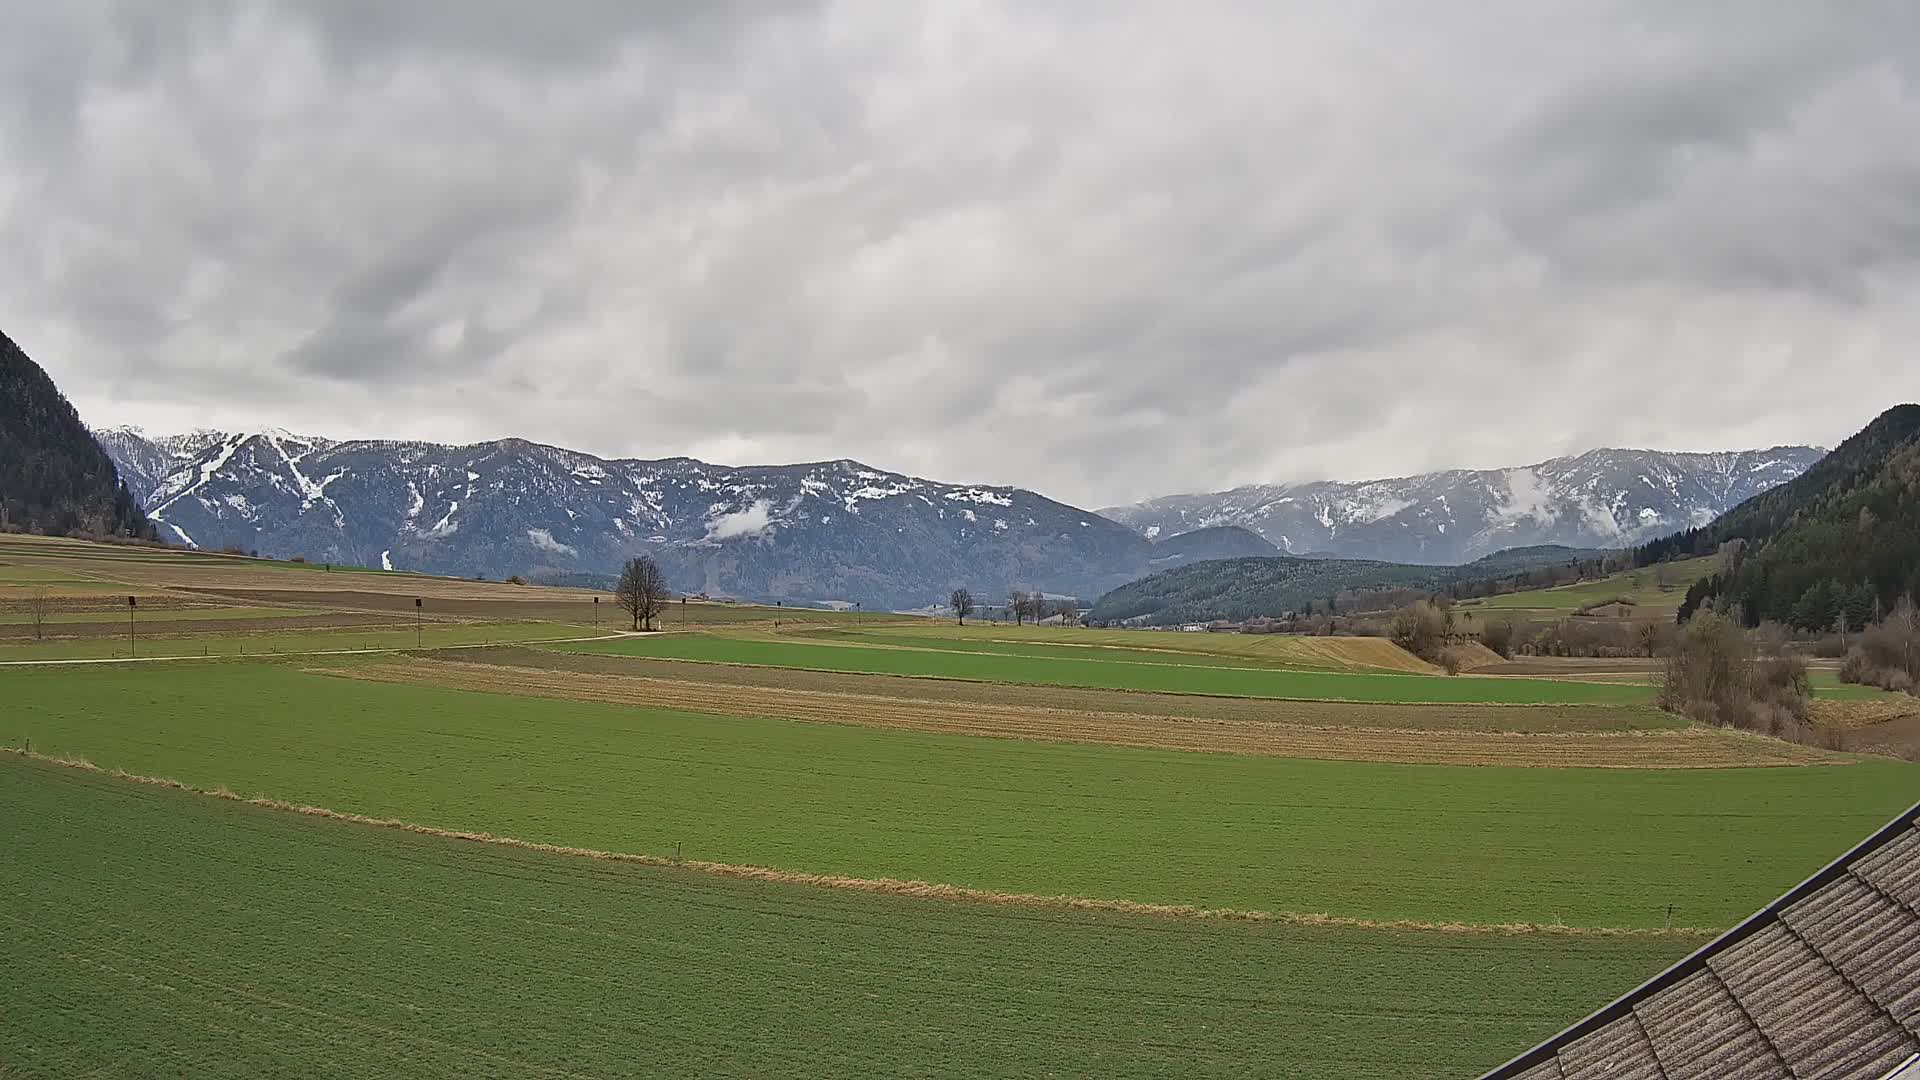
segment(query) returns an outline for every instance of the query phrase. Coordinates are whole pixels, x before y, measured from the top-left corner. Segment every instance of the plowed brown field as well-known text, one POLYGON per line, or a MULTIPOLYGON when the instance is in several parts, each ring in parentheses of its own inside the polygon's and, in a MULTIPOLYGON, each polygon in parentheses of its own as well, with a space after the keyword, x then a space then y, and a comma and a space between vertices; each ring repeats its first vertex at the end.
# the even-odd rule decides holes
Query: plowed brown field
POLYGON ((1178 750, 1345 760, 1476 765, 1641 768, 1699 768, 1839 762, 1845 757, 1778 741, 1709 729, 1602 734, 1557 734, 1345 728, 982 704, 964 706, 893 697, 742 686, 720 687, 710 683, 603 674, 590 675, 458 661, 410 659, 317 670, 352 678, 665 709, 942 733, 1178 750))

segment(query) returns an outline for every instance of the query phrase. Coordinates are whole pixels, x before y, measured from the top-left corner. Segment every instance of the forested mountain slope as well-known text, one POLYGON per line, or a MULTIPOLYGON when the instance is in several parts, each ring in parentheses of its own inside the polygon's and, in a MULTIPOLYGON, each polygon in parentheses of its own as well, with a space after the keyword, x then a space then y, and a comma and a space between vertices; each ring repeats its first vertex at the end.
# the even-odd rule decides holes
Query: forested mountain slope
POLYGON ((1649 543, 1638 550, 1635 560, 1642 564, 1711 552, 1731 543, 1726 571, 1695 584, 1680 612, 1683 619, 1705 603, 1738 610, 1749 624, 1772 620, 1811 629, 1829 629, 1843 614, 1854 627, 1905 596, 1920 593, 1920 405, 1904 404, 1888 410, 1798 478, 1745 501, 1709 525, 1649 543))
POLYGON ((151 532, 139 505, 119 479, 114 462, 92 436, 49 376, 9 337, 0 332, 0 527, 52 534, 72 533, 145 537, 151 532))

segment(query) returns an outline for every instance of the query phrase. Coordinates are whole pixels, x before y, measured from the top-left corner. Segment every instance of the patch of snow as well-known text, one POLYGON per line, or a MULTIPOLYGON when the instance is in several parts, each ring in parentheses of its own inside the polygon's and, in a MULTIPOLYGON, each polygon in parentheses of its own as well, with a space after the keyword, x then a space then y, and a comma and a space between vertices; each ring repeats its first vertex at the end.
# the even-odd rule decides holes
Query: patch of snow
POLYGON ((830 516, 826 515, 822 515, 820 518, 820 524, 829 524, 832 520, 830 516))
POLYGON ((1005 531, 1010 527, 1008 522, 1004 519, 996 518, 993 523, 993 526, 996 531, 1005 531))
MULTIPOLYGON (((162 522, 170 528, 189 546, 198 550, 199 545, 179 526, 171 522, 162 522)), ((157 515, 154 515, 157 521, 157 515)))
POLYGON ((577 556, 577 550, 572 546, 555 540, 549 529, 541 528, 528 529, 526 534, 530 543, 535 547, 539 549, 569 556, 577 556))
POLYGON ((1638 517, 1643 523, 1650 524, 1657 522, 1660 517, 1659 513, 1654 509, 1650 507, 1643 507, 1638 512, 1638 517))
POLYGON ((414 481, 410 480, 407 483, 409 503, 405 516, 405 521, 409 525, 415 521, 425 505, 424 497, 414 481))
POLYGON ((1011 507, 1011 497, 981 488, 966 488, 949 491, 943 497, 948 500, 973 502, 978 504, 1011 507))
POLYGON ((480 478, 479 474, 471 470, 466 470, 465 475, 466 479, 469 484, 476 481, 480 478))
POLYGON ((1152 540, 1158 537, 1162 530, 1160 525, 1153 525, 1146 529, 1144 534, 1147 539, 1152 540))
POLYGON ((445 514, 433 527, 426 531, 423 535, 430 538, 437 538, 451 535, 458 531, 458 524, 451 520, 461 504, 459 500, 453 500, 445 514))
POLYGON ((972 509, 961 509, 959 512, 962 517, 969 522, 977 522, 977 515, 972 509))
POLYGON ((250 518, 254 516, 252 507, 244 495, 236 493, 224 496, 222 501, 230 507, 242 515, 250 518))
POLYGON ((395 570, 390 557, 391 550, 389 549, 381 552, 381 569, 388 571, 395 570))
POLYGON ((155 508, 155 512, 162 511, 174 502, 204 485, 221 469, 225 467, 239 448, 250 436, 243 434, 230 437, 222 446, 222 450, 211 460, 198 466, 199 477, 180 490, 172 492, 162 492, 163 499, 155 508))

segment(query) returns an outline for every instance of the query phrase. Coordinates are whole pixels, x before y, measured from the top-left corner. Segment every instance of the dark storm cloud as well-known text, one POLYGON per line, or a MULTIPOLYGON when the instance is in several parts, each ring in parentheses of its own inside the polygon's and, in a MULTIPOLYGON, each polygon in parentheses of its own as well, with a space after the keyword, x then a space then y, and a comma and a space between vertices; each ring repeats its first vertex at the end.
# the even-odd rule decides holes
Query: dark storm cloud
POLYGON ((331 434, 474 439, 516 434, 598 452, 757 461, 849 457, 955 480, 1015 481, 1086 505, 1243 482, 1511 464, 1603 443, 1700 448, 1838 439, 1891 401, 1920 394, 1909 345, 1920 330, 1920 10, 1909 4, 1280 4, 510 3, 95 1, 0 12, 0 317, 96 422, 286 426, 331 434))

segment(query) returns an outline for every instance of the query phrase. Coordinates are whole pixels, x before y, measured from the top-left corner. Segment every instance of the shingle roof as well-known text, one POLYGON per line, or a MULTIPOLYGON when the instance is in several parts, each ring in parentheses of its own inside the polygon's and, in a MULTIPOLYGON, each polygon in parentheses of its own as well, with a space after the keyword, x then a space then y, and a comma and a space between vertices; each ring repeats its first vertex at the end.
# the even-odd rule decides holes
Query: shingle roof
POLYGON ((1920 804, 1760 912, 1624 997, 1482 1078, 1488 1080, 1771 1080, 1889 1080, 1906 1066, 1920 1078, 1920 833, 1920 804))

